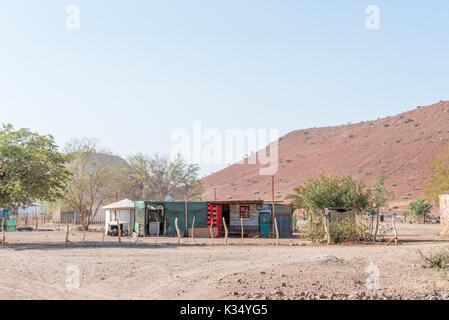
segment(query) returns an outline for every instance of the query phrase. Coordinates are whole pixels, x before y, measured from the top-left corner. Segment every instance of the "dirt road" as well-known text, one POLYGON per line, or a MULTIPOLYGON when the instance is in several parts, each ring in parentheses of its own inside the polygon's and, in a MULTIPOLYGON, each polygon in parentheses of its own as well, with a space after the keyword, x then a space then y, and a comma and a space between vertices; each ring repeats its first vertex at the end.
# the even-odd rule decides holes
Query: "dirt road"
POLYGON ((123 240, 122 246, 117 246, 117 238, 107 237, 103 245, 101 233, 87 232, 85 246, 81 246, 83 234, 71 232, 70 239, 78 245, 64 247, 65 231, 19 232, 7 234, 8 247, 0 248, 0 299, 224 299, 327 299, 406 298, 410 299, 425 298, 449 298, 449 278, 435 271, 421 268, 417 250, 429 251, 436 248, 449 247, 448 239, 439 238, 439 225, 419 225, 397 224, 401 242, 399 246, 371 245, 343 245, 325 246, 315 245, 295 239, 282 239, 280 246, 275 246, 272 239, 246 239, 243 246, 239 245, 240 239, 230 239, 231 246, 225 247, 222 239, 215 239, 212 246, 210 239, 197 239, 195 246, 191 239, 182 239, 181 246, 175 246, 176 238, 144 238, 137 246, 130 237, 123 240), (79 289, 75 276, 79 270, 79 289))

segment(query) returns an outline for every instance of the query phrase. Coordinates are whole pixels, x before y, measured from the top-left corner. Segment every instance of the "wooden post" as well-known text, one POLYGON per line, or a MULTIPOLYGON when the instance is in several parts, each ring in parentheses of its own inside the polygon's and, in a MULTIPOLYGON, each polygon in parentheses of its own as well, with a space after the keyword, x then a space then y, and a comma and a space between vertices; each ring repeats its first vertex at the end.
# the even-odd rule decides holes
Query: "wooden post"
POLYGON ((102 245, 104 245, 104 240, 106 232, 106 228, 103 233, 102 240, 102 245))
POLYGON ((166 235, 167 225, 167 220, 164 216, 164 235, 166 235))
POLYGON ((193 218, 192 227, 192 233, 193 243, 196 244, 194 232, 195 222, 195 217, 196 219, 195 215, 193 218))
POLYGON ((395 241, 395 245, 398 245, 398 236, 396 227, 395 222, 395 218, 393 217, 392 221, 394 233, 395 237, 394 236, 395 241))
POLYGON ((275 216, 274 221, 276 236, 276 245, 279 245, 279 233, 277 224, 277 220, 275 216))
POLYGON ((225 241, 224 243, 227 247, 228 245, 228 230, 225 218, 223 216, 222 221, 223 219, 223 224, 225 231, 225 241))
POLYGON ((243 245, 244 232, 243 225, 243 218, 240 218, 241 230, 241 241, 240 245, 243 245))
POLYGON ((156 240, 155 243, 157 243, 159 236, 160 230, 159 221, 157 217, 156 219, 156 223, 157 221, 158 228, 156 236, 156 240))
POLYGON ((188 237, 188 207, 187 198, 185 198, 185 219, 186 237, 188 237))
POLYGON ((66 232, 65 245, 67 248, 69 241, 69 230, 70 232, 68 220, 66 217, 66 232))
POLYGON ((176 217, 175 222, 175 226, 177 234, 177 243, 179 246, 180 242, 180 237, 181 239, 180 231, 178 225, 178 217, 176 217))
POLYGON ((213 240, 214 238, 212 228, 213 228, 213 224, 211 220, 210 230, 209 228, 210 232, 211 240, 211 245, 213 245, 213 240))
MULTIPOLYGON (((275 178, 273 174, 272 179, 272 203, 271 218, 270 220, 273 224, 274 219, 275 203, 275 195, 274 197, 275 191, 275 186, 274 188, 275 178)), ((272 225, 271 231, 274 232, 274 226, 272 225)))
POLYGON ((117 223, 118 233, 118 244, 121 245, 121 231, 120 220, 118 216, 116 219, 117 223))
POLYGON ((2 246, 5 246, 5 229, 4 231, 5 218, 3 214, 2 216, 2 227, 1 225, 2 233, 2 243, 1 241, 2 246))
POLYGON ((156 221, 158 225, 157 235, 157 239, 159 237, 160 233, 160 227, 158 218, 156 218, 156 221))
POLYGON ((395 223, 395 219, 396 218, 392 217, 392 222, 394 233, 394 237, 389 240, 386 244, 387 245, 389 245, 393 240, 395 243, 395 245, 398 245, 398 236, 396 227, 395 223))
POLYGON ((327 245, 330 245, 331 243, 331 241, 329 229, 327 222, 327 216, 324 215, 323 217, 323 221, 324 227, 326 233, 327 239, 327 245))

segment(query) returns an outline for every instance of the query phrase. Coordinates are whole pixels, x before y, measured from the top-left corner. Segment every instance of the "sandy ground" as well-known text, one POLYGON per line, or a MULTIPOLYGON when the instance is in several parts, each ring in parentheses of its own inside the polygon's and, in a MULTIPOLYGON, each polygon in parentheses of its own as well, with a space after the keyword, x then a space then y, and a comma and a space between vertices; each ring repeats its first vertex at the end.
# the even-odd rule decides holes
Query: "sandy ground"
POLYGON ((228 247, 223 245, 223 239, 215 239, 212 246, 210 239, 197 239, 194 245, 192 239, 181 239, 181 246, 176 245, 175 238, 140 238, 138 246, 132 238, 124 238, 121 246, 117 246, 117 238, 106 237, 103 244, 101 232, 87 232, 84 246, 82 246, 82 232, 70 232, 70 238, 76 245, 64 246, 65 231, 16 232, 7 234, 8 245, 0 250, 0 299, 423 299, 449 299, 449 277, 437 271, 421 268, 417 249, 427 252, 442 247, 449 247, 449 239, 439 238, 440 225, 405 224, 398 224, 401 245, 370 244, 322 246, 296 239, 282 239, 278 247, 273 239, 245 239, 242 247, 239 238, 232 238, 228 247), (73 276, 79 269, 79 289, 73 276))

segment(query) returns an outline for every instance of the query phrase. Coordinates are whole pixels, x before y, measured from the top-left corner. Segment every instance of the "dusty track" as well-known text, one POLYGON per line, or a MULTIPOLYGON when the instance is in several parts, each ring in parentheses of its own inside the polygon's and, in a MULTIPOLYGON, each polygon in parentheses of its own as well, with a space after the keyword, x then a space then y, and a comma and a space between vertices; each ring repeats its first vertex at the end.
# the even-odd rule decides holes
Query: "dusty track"
MULTIPOLYGON (((449 246, 449 242, 438 237, 439 225, 417 225, 399 224, 399 231, 403 242, 400 246, 370 245, 353 245, 319 246, 303 243, 297 239, 283 239, 280 246, 275 246, 271 239, 245 239, 245 246, 239 246, 240 239, 232 239, 230 247, 223 247, 223 239, 215 239, 214 246, 210 246, 210 239, 197 239, 198 245, 194 246, 191 239, 182 239, 182 246, 176 246, 174 238, 143 238, 137 247, 130 239, 125 239, 122 246, 118 247, 115 238, 107 237, 102 247, 100 233, 87 233, 86 247, 72 246, 67 248, 63 245, 65 236, 64 231, 34 232, 19 232, 7 234, 8 247, 0 248, 0 299, 203 299, 242 298, 275 299, 329 298, 337 293, 352 298, 356 297, 353 293, 379 296, 383 294, 392 298, 418 298, 437 294, 442 299, 449 290, 449 281, 433 271, 420 268, 416 249, 428 251, 433 248, 449 246), (366 267, 372 261, 380 270, 380 290, 372 292, 365 287, 366 267), (68 290, 65 283, 67 278, 66 267, 76 265, 80 271, 80 289, 68 290)), ((70 239, 81 245, 82 233, 71 233, 70 239)))

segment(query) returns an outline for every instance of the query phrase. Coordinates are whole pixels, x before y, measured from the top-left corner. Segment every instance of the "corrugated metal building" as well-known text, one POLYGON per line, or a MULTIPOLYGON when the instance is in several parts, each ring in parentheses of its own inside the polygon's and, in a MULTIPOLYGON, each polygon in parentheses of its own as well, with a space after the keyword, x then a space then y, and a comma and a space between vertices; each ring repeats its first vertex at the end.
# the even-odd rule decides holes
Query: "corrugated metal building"
POLYGON ((150 224, 154 223, 158 224, 159 232, 160 235, 172 236, 176 236, 175 218, 178 218, 178 227, 180 230, 182 235, 187 235, 186 220, 187 215, 187 227, 192 228, 193 219, 195 216, 195 228, 203 228, 207 227, 208 202, 188 202, 142 201, 135 201, 135 224, 134 231, 139 233, 140 236, 150 236, 150 224))
MULTIPOLYGON (((260 211, 267 210, 271 213, 271 204, 266 204, 261 200, 253 200, 243 201, 235 200, 233 201, 187 202, 147 201, 136 201, 134 211, 135 219, 134 232, 138 232, 140 236, 144 236, 155 235, 155 232, 160 235, 171 236, 176 236, 175 218, 178 218, 178 227, 182 235, 185 237, 192 227, 193 219, 195 216, 195 235, 200 234, 204 236, 210 236, 208 232, 203 232, 210 228, 211 224, 215 234, 221 237, 224 233, 223 218, 229 230, 229 235, 236 234, 241 235, 241 222, 242 220, 244 236, 252 236, 261 235, 260 211)), ((291 205, 275 203, 275 215, 280 235, 283 238, 292 236, 292 219, 293 209, 291 205)), ((270 227, 273 222, 270 214, 268 220, 270 227)), ((268 232, 267 236, 274 236, 273 232, 268 232)))

